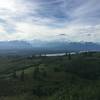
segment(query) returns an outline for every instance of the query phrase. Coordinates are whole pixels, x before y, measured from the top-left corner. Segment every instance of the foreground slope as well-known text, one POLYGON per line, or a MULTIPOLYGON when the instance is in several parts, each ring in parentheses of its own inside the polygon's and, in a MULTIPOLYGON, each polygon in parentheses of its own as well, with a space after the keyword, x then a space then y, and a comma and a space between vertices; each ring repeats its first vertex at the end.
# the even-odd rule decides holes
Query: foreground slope
POLYGON ((9 69, 8 66, 7 66, 2 70, 1 69, 0 78, 0 100, 47 100, 99 100, 100 98, 99 94, 100 92, 100 53, 90 52, 86 53, 83 53, 79 54, 62 56, 52 57, 45 57, 47 56, 41 57, 42 56, 38 57, 33 56, 31 57, 10 57, 10 61, 6 62, 6 65, 10 65, 9 66, 9 69))

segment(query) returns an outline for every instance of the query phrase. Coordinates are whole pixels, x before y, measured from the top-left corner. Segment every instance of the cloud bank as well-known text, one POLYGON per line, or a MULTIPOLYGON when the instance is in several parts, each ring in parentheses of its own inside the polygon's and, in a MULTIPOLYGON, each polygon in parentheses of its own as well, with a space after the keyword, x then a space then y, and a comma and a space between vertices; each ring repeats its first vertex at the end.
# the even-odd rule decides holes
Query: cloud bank
POLYGON ((99 7, 100 0, 0 0, 0 39, 1 41, 10 40, 26 40, 28 41, 36 39, 38 40, 42 40, 51 41, 55 40, 64 41, 62 40, 69 41, 77 41, 100 42, 100 5, 99 7))

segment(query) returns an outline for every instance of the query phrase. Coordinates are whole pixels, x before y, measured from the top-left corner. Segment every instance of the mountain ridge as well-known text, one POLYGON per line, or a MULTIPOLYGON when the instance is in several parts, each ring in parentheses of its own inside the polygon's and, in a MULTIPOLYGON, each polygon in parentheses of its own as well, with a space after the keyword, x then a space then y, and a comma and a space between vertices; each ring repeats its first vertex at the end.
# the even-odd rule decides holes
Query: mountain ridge
POLYGON ((10 50, 10 51, 14 50, 18 51, 16 50, 24 50, 22 51, 29 50, 33 50, 34 53, 34 50, 37 50, 41 52, 52 51, 63 52, 67 51, 65 52, 69 51, 69 52, 73 51, 75 52, 84 51, 100 51, 100 45, 99 43, 87 42, 74 42, 58 41, 47 42, 45 41, 31 41, 33 42, 23 41, 16 40, 12 41, 0 41, 0 50, 6 50, 4 51, 10 50))

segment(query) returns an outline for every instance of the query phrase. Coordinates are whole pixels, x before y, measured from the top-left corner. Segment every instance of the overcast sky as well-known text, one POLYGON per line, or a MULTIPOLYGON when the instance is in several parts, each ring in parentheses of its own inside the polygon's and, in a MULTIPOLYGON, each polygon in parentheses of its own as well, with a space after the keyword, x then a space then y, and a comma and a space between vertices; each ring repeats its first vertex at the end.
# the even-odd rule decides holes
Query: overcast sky
POLYGON ((51 41, 55 40, 64 41, 62 40, 71 41, 83 41, 96 42, 100 42, 100 0, 0 0, 0 40, 45 40, 51 41))

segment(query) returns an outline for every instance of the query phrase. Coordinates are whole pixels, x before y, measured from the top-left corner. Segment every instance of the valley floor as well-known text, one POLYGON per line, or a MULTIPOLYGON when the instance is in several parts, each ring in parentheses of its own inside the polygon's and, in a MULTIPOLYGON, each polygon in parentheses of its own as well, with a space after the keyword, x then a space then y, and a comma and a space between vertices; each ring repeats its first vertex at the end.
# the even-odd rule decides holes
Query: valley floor
POLYGON ((4 57, 0 57, 0 100, 100 100, 100 53, 94 52, 90 52, 86 53, 83 53, 70 55, 70 54, 65 55, 61 56, 48 56, 50 57, 44 56, 37 56, 39 57, 33 56, 29 57, 15 56, 4 57))

